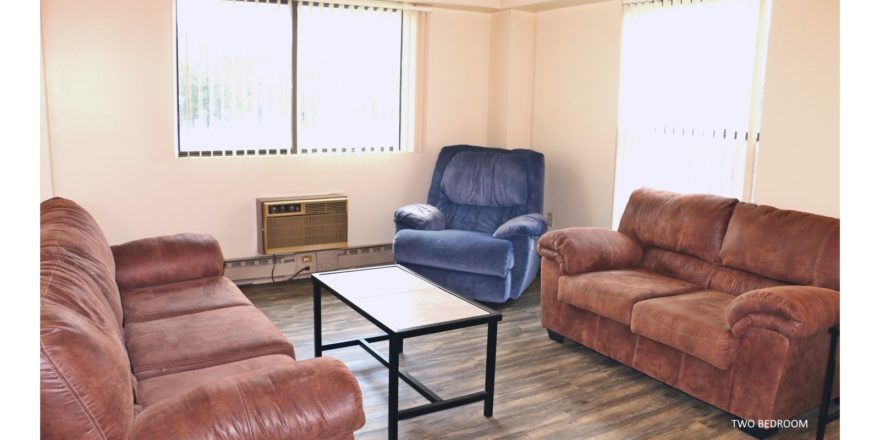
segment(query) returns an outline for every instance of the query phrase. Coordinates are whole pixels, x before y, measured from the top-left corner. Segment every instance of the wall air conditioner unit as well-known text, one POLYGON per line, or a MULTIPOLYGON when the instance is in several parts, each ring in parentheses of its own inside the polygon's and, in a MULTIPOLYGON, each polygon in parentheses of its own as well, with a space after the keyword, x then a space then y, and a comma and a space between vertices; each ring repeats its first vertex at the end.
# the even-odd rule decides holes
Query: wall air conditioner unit
POLYGON ((261 254, 275 254, 301 252, 330 249, 341 249, 347 247, 347 230, 348 222, 347 197, 339 194, 313 196, 261 198, 257 199, 258 247, 261 254))

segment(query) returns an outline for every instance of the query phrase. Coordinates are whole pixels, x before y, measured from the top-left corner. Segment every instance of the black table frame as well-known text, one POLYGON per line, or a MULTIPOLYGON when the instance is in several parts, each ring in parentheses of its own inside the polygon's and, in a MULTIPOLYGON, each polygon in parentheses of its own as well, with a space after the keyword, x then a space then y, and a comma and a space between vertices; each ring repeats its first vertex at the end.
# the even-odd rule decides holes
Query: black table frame
MULTIPOLYGON (((389 370, 388 421, 388 438, 394 440, 398 439, 398 421, 482 401, 484 417, 492 417, 494 402, 494 383, 497 339, 497 324, 503 318, 500 313, 437 285, 403 266, 395 265, 400 269, 405 271, 456 297, 461 299, 487 312, 487 315, 444 322, 395 331, 362 309, 320 280, 314 273, 311 277, 313 285, 314 343, 315 357, 321 357, 324 351, 359 345, 389 370), (474 326, 488 324, 484 390, 482 391, 447 399, 442 398, 399 366, 399 355, 403 352, 403 339, 474 326), (321 289, 329 291, 338 299, 382 330, 384 334, 368 337, 323 344, 321 332, 321 289), (431 403, 400 410, 398 403, 398 377, 431 403), (371 343, 389 340, 389 355, 387 360, 371 343)), ((380 266, 367 268, 325 272, 326 275, 366 270, 371 270, 396 266, 380 266)))
POLYGON ((835 325, 828 330, 830 334, 829 354, 827 363, 821 403, 818 416, 816 440, 823 440, 827 424, 831 421, 839 419, 839 410, 829 414, 829 410, 832 397, 832 392, 836 369, 836 358, 839 339, 839 325, 835 325))

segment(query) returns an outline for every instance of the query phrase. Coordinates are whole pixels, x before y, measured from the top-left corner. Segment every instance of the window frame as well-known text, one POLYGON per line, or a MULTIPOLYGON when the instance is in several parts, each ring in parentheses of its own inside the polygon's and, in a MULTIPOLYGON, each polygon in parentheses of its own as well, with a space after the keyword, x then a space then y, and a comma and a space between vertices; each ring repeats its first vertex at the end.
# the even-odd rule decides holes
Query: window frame
MULTIPOLYGON (((242 148, 236 149, 218 148, 206 150, 183 151, 181 141, 180 58, 178 7, 179 0, 174 0, 172 13, 174 96, 175 153, 178 158, 193 157, 235 157, 260 156, 354 155, 416 152, 418 142, 404 150, 403 129, 404 124, 403 99, 404 44, 406 24, 405 11, 430 12, 430 8, 402 4, 396 5, 367 1, 332 0, 326 1, 288 0, 269 0, 263 1, 231 0, 270 6, 300 3, 325 7, 354 7, 391 10, 399 12, 400 18, 398 28, 401 43, 397 65, 401 73, 398 89, 398 120, 397 143, 395 148, 379 147, 341 147, 342 151, 337 148, 316 147, 305 149, 300 149, 298 137, 298 83, 297 79, 298 65, 297 53, 300 42, 298 28, 298 5, 290 5, 292 62, 291 71, 291 109, 290 120, 291 142, 290 148, 242 148)), ((416 90, 409 92, 415 94, 415 105, 410 110, 415 113, 416 126, 410 129, 415 131, 417 140, 420 132, 421 84, 422 67, 421 62, 421 42, 417 46, 415 58, 408 60, 413 63, 416 71, 416 90)), ((423 32, 419 28, 415 34, 423 32)))

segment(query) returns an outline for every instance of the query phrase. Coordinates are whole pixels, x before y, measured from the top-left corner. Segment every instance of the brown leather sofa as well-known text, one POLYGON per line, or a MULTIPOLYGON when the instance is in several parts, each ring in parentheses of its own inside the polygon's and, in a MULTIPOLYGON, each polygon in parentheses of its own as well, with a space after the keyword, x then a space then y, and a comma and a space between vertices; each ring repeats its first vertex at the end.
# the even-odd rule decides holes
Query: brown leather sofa
POLYGON ((556 341, 568 338, 739 417, 754 420, 787 420, 819 405, 829 347, 829 327, 839 323, 839 219, 740 202, 735 199, 706 195, 683 195, 641 188, 632 194, 617 231, 598 228, 573 228, 549 232, 537 244, 542 258, 541 295, 542 324, 556 341))
POLYGON ((75 202, 58 198, 41 203, 41 324, 40 347, 41 389, 41 439, 349 439, 365 423, 361 391, 356 380, 342 363, 329 357, 295 362, 293 348, 281 332, 223 274, 223 259, 218 243, 208 235, 184 234, 135 241, 110 248, 93 218, 75 202))

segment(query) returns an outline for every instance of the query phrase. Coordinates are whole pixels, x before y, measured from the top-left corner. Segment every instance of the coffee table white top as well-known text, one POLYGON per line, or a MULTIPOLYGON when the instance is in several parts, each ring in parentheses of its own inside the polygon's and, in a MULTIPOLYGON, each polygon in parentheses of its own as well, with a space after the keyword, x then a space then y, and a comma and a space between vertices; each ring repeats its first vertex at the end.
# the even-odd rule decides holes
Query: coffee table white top
POLYGON ((396 265, 314 274, 313 276, 326 286, 364 312, 396 332, 419 327, 491 315, 492 312, 453 294, 416 274, 396 265))

